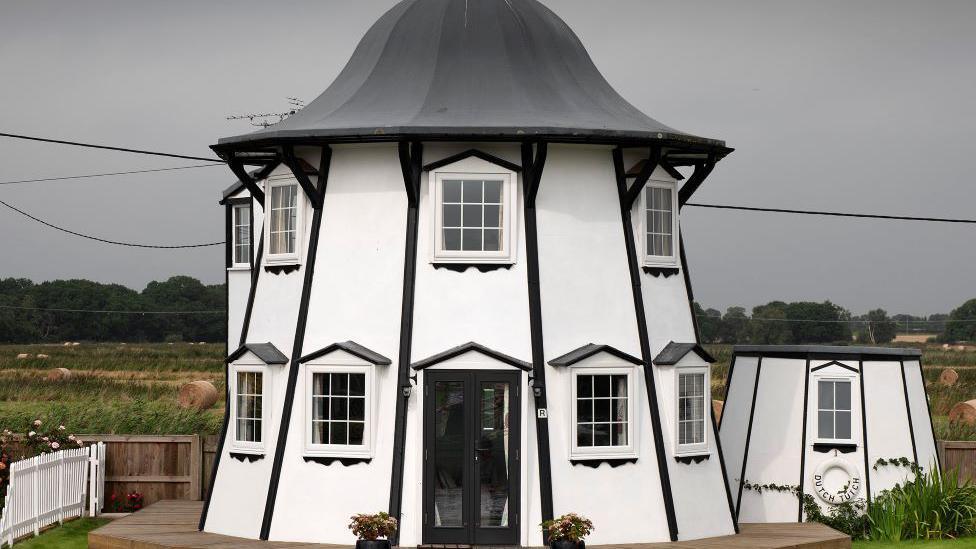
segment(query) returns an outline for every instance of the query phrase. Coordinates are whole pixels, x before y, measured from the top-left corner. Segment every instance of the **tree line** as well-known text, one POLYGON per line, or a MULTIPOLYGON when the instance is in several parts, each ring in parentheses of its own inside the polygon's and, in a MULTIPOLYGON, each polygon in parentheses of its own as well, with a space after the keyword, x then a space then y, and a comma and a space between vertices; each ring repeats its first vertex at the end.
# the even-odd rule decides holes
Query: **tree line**
POLYGON ((914 333, 935 334, 935 340, 942 342, 959 342, 976 341, 976 299, 970 299, 948 314, 934 314, 926 317, 903 314, 890 315, 881 307, 862 315, 854 315, 846 309, 831 302, 792 302, 774 301, 754 307, 750 316, 744 307, 729 307, 724 314, 714 308, 705 309, 698 303, 693 304, 703 342, 710 343, 755 344, 847 344, 853 341, 864 344, 883 344, 891 342, 898 333, 914 333))
POLYGON ((226 305, 225 284, 205 285, 195 278, 184 276, 175 276, 161 282, 151 282, 140 292, 118 284, 106 284, 85 280, 60 280, 37 283, 21 278, 0 279, 0 342, 13 343, 80 341, 193 341, 220 342, 225 340, 224 310, 226 305), (69 309, 75 311, 146 311, 142 314, 102 313, 43 310, 46 309, 69 309), (218 311, 206 314, 156 314, 151 311, 172 313, 191 311, 218 311))

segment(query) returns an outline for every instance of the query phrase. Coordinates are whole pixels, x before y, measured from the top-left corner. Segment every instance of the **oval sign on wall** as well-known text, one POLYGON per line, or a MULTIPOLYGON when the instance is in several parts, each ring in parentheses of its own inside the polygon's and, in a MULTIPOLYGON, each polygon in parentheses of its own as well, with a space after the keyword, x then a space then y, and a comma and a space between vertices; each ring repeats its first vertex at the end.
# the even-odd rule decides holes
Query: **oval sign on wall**
POLYGON ((834 505, 853 500, 859 492, 861 484, 861 477, 857 467, 842 457, 834 457, 823 462, 817 467, 813 474, 812 480, 815 492, 822 501, 834 505))

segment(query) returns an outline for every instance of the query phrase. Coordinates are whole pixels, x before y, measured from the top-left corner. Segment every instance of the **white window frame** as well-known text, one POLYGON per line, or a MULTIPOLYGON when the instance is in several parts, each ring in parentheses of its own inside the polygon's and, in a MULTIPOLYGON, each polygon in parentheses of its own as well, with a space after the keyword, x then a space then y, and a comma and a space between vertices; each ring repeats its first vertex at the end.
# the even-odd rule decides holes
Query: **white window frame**
POLYGON ((276 178, 267 178, 265 186, 264 224, 265 254, 265 264, 299 264, 303 247, 304 223, 306 203, 304 190, 294 177, 289 175, 276 178), (295 251, 291 253, 285 253, 271 254, 271 229, 273 216, 271 200, 273 187, 296 186, 296 228, 295 251))
POLYGON ((674 374, 674 440, 676 456, 702 455, 709 452, 709 432, 711 428, 711 397, 710 366, 676 366, 674 374), (688 374, 703 376, 703 441, 699 443, 680 444, 680 376, 688 374))
POLYGON ((265 364, 251 363, 235 363, 229 366, 229 377, 231 402, 229 403, 230 409, 230 420, 229 424, 231 450, 238 453, 263 454, 267 446, 267 441, 270 433, 271 413, 270 397, 271 393, 271 377, 270 370, 265 364), (237 412, 238 390, 237 373, 262 373, 262 388, 261 443, 255 442, 239 441, 237 437, 237 412))
POLYGON ((438 170, 432 170, 429 174, 431 204, 433 212, 433 233, 431 263, 466 263, 511 264, 516 263, 517 251, 518 190, 517 186, 518 176, 515 172, 497 166, 486 161, 469 162, 473 159, 466 159, 438 170), (487 251, 443 250, 443 180, 468 179, 500 180, 502 184, 502 210, 500 251, 487 251), (476 166, 472 170, 458 169, 466 166, 476 166))
POLYGON ((663 266, 674 267, 678 265, 678 253, 680 242, 678 212, 677 184, 673 181, 650 179, 641 193, 640 208, 640 226, 643 263, 647 266, 663 266), (648 255, 648 231, 647 194, 651 188, 665 188, 671 190, 672 204, 672 255, 666 256, 648 255))
MULTIPOLYGON (((830 374, 814 375, 814 381, 815 393, 813 401, 814 413, 816 420, 815 426, 816 430, 815 443, 832 444, 850 444, 855 443, 855 389, 857 388, 855 384, 856 375, 830 374), (850 438, 824 438, 820 437, 820 417, 819 419, 820 403, 820 381, 844 382, 849 383, 851 391, 850 400, 850 438)), ((836 409, 834 410, 835 424, 835 436, 836 434, 836 409)))
POLYGON ((231 236, 232 240, 231 247, 231 269, 250 269, 254 243, 253 232, 253 217, 254 213, 252 203, 249 201, 245 203, 231 203, 231 236), (248 247, 248 254, 245 261, 241 262, 237 261, 238 235, 237 230, 238 226, 238 211, 243 208, 247 208, 250 216, 247 228, 249 236, 248 247))
POLYGON ((610 365, 604 362, 591 365, 574 365, 569 368, 571 377, 570 405, 571 409, 570 442, 571 440, 570 460, 628 459, 634 459, 638 457, 639 442, 638 437, 640 431, 637 402, 639 397, 636 366, 629 365, 625 366, 616 364, 610 365), (623 446, 579 447, 577 437, 577 422, 578 418, 577 399, 577 380, 579 375, 627 375, 628 396, 627 400, 628 436, 628 444, 623 446))
POLYGON ((374 432, 376 392, 375 379, 375 365, 364 362, 337 359, 330 360, 324 359, 306 364, 305 384, 304 455, 311 457, 360 458, 371 459, 374 455, 374 432), (317 373, 348 373, 365 374, 365 415, 363 445, 312 444, 312 406, 313 376, 317 373))

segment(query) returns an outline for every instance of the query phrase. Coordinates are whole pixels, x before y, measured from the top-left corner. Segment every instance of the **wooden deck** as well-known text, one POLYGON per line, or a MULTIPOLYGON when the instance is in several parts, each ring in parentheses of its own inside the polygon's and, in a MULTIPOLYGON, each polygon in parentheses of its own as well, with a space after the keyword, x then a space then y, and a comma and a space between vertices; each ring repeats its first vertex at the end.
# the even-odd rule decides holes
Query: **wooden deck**
MULTIPOLYGON (((244 549, 336 549, 344 546, 332 545, 257 541, 199 532, 197 526, 202 506, 201 502, 168 500, 156 503, 130 516, 116 520, 90 533, 88 540, 90 549, 168 549, 172 548, 225 549, 239 548, 244 549)), ((819 524, 805 523, 801 524, 742 524, 740 535, 674 543, 590 546, 590 549, 829 549, 850 549, 850 538, 819 524)))

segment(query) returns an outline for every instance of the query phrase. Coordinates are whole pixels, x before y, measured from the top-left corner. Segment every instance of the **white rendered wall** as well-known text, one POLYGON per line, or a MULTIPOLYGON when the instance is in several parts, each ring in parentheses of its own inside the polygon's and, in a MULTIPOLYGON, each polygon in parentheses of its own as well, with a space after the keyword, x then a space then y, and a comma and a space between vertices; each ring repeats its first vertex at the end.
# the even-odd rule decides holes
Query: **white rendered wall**
MULTIPOLYGON (((269 381, 272 387, 272 401, 263 403, 269 413, 265 418, 270 424, 266 432, 265 458, 254 462, 239 461, 228 456, 234 451, 231 439, 224 442, 212 493, 205 531, 241 537, 255 538, 259 536, 267 494, 285 387, 287 380, 287 365, 269 366, 269 381)), ((291 354, 304 273, 304 252, 301 269, 288 274, 275 275, 264 271, 262 265, 254 266, 261 269, 246 342, 253 343, 271 342, 287 356, 291 354)), ((311 207, 306 203, 302 245, 307 247, 311 218, 311 207)), ((286 167, 278 167, 271 176, 290 173, 286 167)), ((315 166, 318 162, 316 158, 307 160, 315 166)), ((256 219, 255 232, 262 230, 256 219)))
MULTIPOLYGON (((337 461, 328 466, 305 460, 305 433, 306 365, 300 365, 293 408, 270 535, 271 540, 353 544, 356 540, 347 527, 349 517, 356 513, 374 513, 388 509, 397 387, 397 366, 406 217, 406 199, 395 145, 334 145, 325 199, 302 356, 331 344, 351 340, 393 360, 393 365, 374 367, 373 421, 374 453, 371 462, 345 466, 337 461)), ((350 358, 341 351, 315 361, 319 365, 350 358)))
MULTIPOLYGON (((608 344, 635 356, 641 356, 618 198, 610 147, 550 145, 537 201, 541 302, 546 357, 547 361, 588 343, 608 344)), ((593 544, 668 541, 668 529, 650 425, 646 394, 640 398, 637 419, 642 428, 638 462, 614 468, 605 463, 596 469, 570 463, 571 409, 572 399, 569 375, 547 368, 547 381, 554 515, 575 511, 590 517, 598 527, 587 541, 593 544)), ((637 386, 644 387, 643 372, 638 371, 637 386)))
POLYGON ((739 490, 741 470, 746 443, 747 432, 759 359, 755 357, 734 356, 732 362, 727 395, 723 407, 720 432, 730 491, 735 505, 739 490))
MULTIPOLYGON (((764 357, 761 364, 744 480, 754 484, 796 485, 799 481, 804 386, 806 359, 789 359, 764 357)), ((743 489, 738 517, 740 522, 796 522, 799 505, 798 500, 793 494, 770 491, 760 494, 755 491, 743 489)), ((730 476, 739 474, 730 470, 730 476)))
POLYGON ((901 374, 901 363, 896 361, 876 362, 867 360, 863 364, 863 379, 865 394, 865 410, 867 418, 868 459, 871 493, 872 497, 889 488, 908 479, 911 473, 907 468, 895 466, 880 466, 875 471, 873 467, 879 458, 887 459, 905 457, 911 460, 913 456, 911 439, 901 374))
MULTIPOLYGON (((229 352, 233 352, 240 344, 240 336, 243 324, 251 281, 252 271, 248 268, 229 267, 227 271, 227 347, 229 352)), ((260 204, 251 199, 253 228, 255 233, 251 240, 251 256, 256 256, 263 215, 260 204)), ((234 196, 250 198, 250 194, 245 189, 234 196)), ((232 206, 224 206, 228 209, 232 206)), ((228 241, 227 246, 232 244, 228 241)))
POLYGON ((938 465, 937 451, 924 384, 920 362, 916 360, 903 362, 909 401, 918 460, 918 464, 928 472, 938 465))

